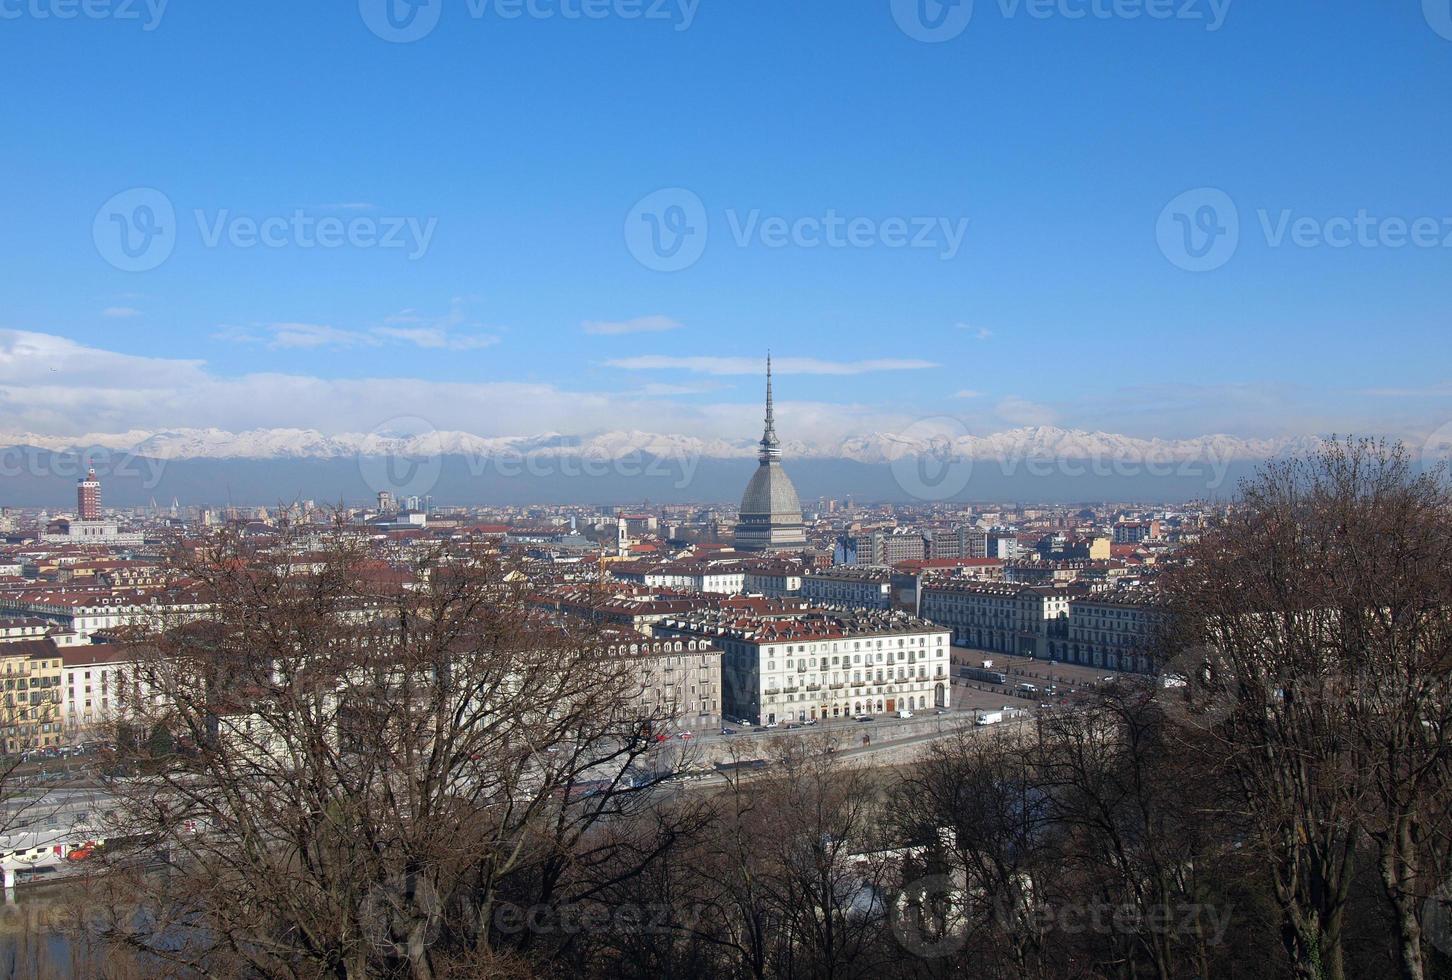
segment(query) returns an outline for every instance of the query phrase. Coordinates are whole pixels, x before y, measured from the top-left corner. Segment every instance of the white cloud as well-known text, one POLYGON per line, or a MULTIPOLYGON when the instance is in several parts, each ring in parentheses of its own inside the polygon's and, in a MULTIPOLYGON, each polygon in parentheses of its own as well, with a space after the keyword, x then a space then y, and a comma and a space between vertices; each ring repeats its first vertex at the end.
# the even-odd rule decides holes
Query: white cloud
MULTIPOLYGON (((679 357, 659 355, 634 356, 606 361, 607 366, 628 370, 674 370, 713 375, 756 375, 765 373, 765 358, 698 356, 679 357)), ((937 367, 933 362, 910 359, 880 359, 856 361, 833 361, 811 358, 775 358, 772 363, 774 372, 783 375, 855 375, 875 372, 925 369, 937 367)))
POLYGON ((973 339, 981 341, 985 341, 993 337, 994 333, 991 329, 984 327, 978 327, 965 323, 958 323, 956 327, 960 330, 968 331, 973 335, 973 339))
POLYGON ((360 330, 339 328, 329 325, 295 322, 279 322, 256 325, 250 328, 224 325, 212 335, 213 339, 239 343, 259 343, 273 350, 366 347, 376 347, 390 342, 411 344, 424 349, 461 351, 482 349, 500 342, 496 334, 479 332, 478 326, 468 321, 462 310, 462 301, 455 300, 448 314, 432 317, 422 315, 410 309, 385 317, 383 325, 360 330))
MULTIPOLYGON (((552 433, 578 434, 610 430, 664 431, 703 438, 752 442, 759 437, 761 406, 756 396, 735 403, 672 399, 684 385, 619 392, 568 390, 557 385, 507 381, 445 382, 409 377, 334 379, 297 374, 259 373, 224 378, 200 361, 126 355, 85 346, 51 335, 0 330, 0 416, 3 432, 58 436, 211 427, 231 432, 306 426, 324 433, 366 432, 391 419, 421 416, 441 431, 463 431, 487 437, 552 433)), ((789 443, 827 444, 864 431, 896 431, 912 421, 909 415, 868 405, 783 401, 779 403, 778 430, 789 443)), ((725 387, 708 381, 692 388, 725 387)))
POLYGON ((601 335, 618 335, 662 332, 681 329, 683 325, 674 319, 661 315, 655 315, 636 318, 625 321, 585 321, 582 325, 583 331, 588 334, 601 335))
POLYGON ((1053 409, 1017 396, 1007 396, 998 402, 994 411, 1003 421, 1012 425, 1027 426, 1046 426, 1055 424, 1058 420, 1058 415, 1053 409))
POLYGON ((636 389, 637 393, 653 397, 666 397, 699 394, 720 390, 730 386, 719 383, 706 382, 697 384, 682 384, 652 383, 643 385, 636 389))
POLYGON ((105 308, 102 312, 102 316, 109 318, 132 318, 140 315, 141 311, 131 307, 115 306, 105 308))
POLYGON ((368 335, 355 331, 345 330, 326 325, 303 323, 272 323, 264 328, 272 335, 267 346, 272 349, 314 349, 322 347, 345 347, 361 345, 374 345, 378 342, 368 335))
POLYGON ((972 399, 982 397, 983 393, 979 391, 968 389, 960 389, 951 396, 956 399, 972 399))
POLYGON ((434 327, 379 327, 372 331, 373 335, 404 341, 426 349, 443 349, 459 351, 481 349, 499 343, 499 336, 481 334, 469 335, 450 335, 445 329, 434 327))
MULTIPOLYGON (((705 393, 730 385, 699 370, 689 377, 658 377, 634 390, 582 391, 556 385, 497 380, 446 382, 414 377, 329 378, 271 372, 224 377, 200 360, 129 355, 42 333, 0 329, 0 431, 62 437, 186 428, 215 428, 231 432, 306 427, 328 434, 370 431, 391 419, 422 416, 441 431, 469 432, 485 437, 630 430, 661 432, 747 444, 760 436, 759 375, 764 364, 744 358, 736 369, 753 380, 715 398, 705 393)), ((974 411, 968 425, 976 436, 1019 425, 1050 425, 1143 438, 1194 438, 1209 432, 1256 439, 1344 432, 1399 435, 1436 430, 1446 416, 1397 403, 1389 415, 1386 401, 1358 392, 1266 384, 1207 386, 1161 384, 1076 394, 1047 406, 1016 395, 993 400, 993 411, 974 411)), ((849 397, 876 390, 875 403, 792 401, 793 383, 778 385, 778 430, 788 445, 830 447, 867 434, 901 432, 924 413, 902 385, 843 387, 849 397)), ((871 362, 807 362, 839 374, 871 362)), ((316 325, 292 325, 292 332, 303 344, 317 337, 316 325)), ((234 330, 232 334, 267 344, 273 332, 234 330)), ((373 336, 376 343, 403 341, 373 336)), ((787 358, 786 368, 803 373, 787 358)))
POLYGON ((1452 397, 1452 383, 1443 383, 1420 387, 1395 387, 1362 389, 1359 393, 1376 398, 1441 398, 1452 397))

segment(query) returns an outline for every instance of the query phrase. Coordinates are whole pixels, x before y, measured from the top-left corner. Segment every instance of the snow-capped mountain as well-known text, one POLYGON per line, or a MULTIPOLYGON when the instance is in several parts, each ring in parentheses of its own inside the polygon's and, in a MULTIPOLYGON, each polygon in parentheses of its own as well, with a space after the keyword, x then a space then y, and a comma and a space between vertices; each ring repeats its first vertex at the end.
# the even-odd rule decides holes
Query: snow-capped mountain
MULTIPOLYGON (((50 437, 28 434, 0 435, 0 444, 67 452, 104 449, 160 459, 330 459, 361 456, 491 456, 537 454, 565 454, 615 460, 635 453, 664 458, 750 458, 758 449, 753 439, 729 440, 636 431, 609 431, 580 436, 546 433, 524 436, 484 437, 464 432, 428 431, 410 435, 387 433, 344 433, 329 435, 313 429, 267 429, 233 432, 212 428, 188 428, 160 431, 93 434, 77 437, 50 437)), ((961 459, 1077 459, 1182 461, 1199 460, 1256 460, 1316 448, 1322 440, 1314 435, 1276 439, 1247 439, 1215 434, 1184 440, 1144 439, 1118 434, 1041 426, 1023 427, 985 435, 968 434, 947 421, 918 423, 900 432, 875 432, 852 436, 833 443, 784 442, 782 449, 785 459, 842 459, 865 463, 884 463, 919 455, 961 459)))

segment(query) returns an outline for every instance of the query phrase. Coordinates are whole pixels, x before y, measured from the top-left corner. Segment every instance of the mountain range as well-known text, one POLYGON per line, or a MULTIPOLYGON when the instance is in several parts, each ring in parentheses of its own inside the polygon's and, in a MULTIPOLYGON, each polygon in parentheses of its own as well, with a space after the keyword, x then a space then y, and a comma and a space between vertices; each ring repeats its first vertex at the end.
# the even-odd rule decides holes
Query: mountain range
MULTIPOLYGON (((747 459, 756 455, 755 441, 712 439, 637 431, 607 431, 581 437, 548 432, 528 436, 484 437, 464 432, 430 431, 409 435, 372 432, 328 435, 313 429, 263 429, 235 432, 212 428, 183 428, 152 432, 137 431, 69 437, 51 437, 25 433, 0 435, 0 446, 28 447, 76 455, 102 450, 161 460, 324 460, 364 456, 430 457, 459 456, 578 455, 610 460, 637 454, 661 458, 747 459)), ((1050 459, 1091 459, 1111 461, 1254 461, 1315 448, 1321 441, 1316 436, 1253 440, 1218 434, 1178 440, 1151 439, 1049 426, 1028 426, 986 435, 970 435, 947 419, 921 421, 901 433, 875 432, 852 436, 833 443, 784 442, 782 448, 786 459, 834 459, 873 464, 922 455, 965 460, 1050 459)))

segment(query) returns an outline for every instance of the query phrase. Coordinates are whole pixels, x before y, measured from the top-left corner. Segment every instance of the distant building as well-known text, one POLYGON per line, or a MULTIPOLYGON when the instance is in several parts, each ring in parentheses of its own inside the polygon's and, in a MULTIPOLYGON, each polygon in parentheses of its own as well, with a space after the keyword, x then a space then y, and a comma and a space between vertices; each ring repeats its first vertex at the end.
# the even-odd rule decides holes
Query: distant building
POLYGON ((781 453, 779 440, 775 431, 771 369, 768 357, 765 425, 759 452, 759 466, 743 494, 734 539, 736 549, 744 551, 773 551, 802 549, 806 544, 801 505, 796 489, 780 464, 781 453))
POLYGON ((1033 657, 1047 657, 1050 641, 1068 637, 1070 601, 1076 592, 1067 588, 1021 585, 1005 583, 951 582, 923 586, 920 595, 919 608, 922 616, 951 630, 955 644, 976 649, 1033 657))
POLYGON ((131 682, 132 690, 128 691, 126 676, 131 659, 115 644, 90 644, 67 650, 62 653, 63 675, 64 730, 72 738, 91 730, 103 729, 120 717, 124 695, 135 692, 135 681, 131 682))
POLYGON ((34 638, 27 637, 0 642, 0 673, 5 687, 0 694, 0 744, 5 752, 11 754, 58 745, 62 736, 61 697, 62 653, 50 637, 34 638))
POLYGON ((859 609, 889 609, 893 604, 891 568, 878 566, 846 565, 815 571, 801 578, 801 597, 812 602, 842 606, 859 609))
POLYGON ((798 596, 801 591, 805 567, 801 562, 763 560, 745 566, 745 575, 743 589, 746 593, 777 597, 798 596))
POLYGON ((1070 622, 1068 636, 1049 643, 1050 655, 1064 662, 1124 671, 1150 672, 1153 666, 1152 656, 1164 618, 1164 611, 1152 591, 1141 589, 1120 589, 1076 598, 1070 602, 1070 622))
POLYGON ((1113 544, 1137 544, 1149 538, 1158 538, 1160 534, 1160 523, 1157 519, 1150 521, 1123 521, 1115 524, 1113 544))
POLYGON ((707 729, 719 726, 721 719, 721 651, 708 639, 657 639, 636 635, 619 635, 608 638, 607 653, 633 665, 636 674, 630 701, 644 717, 667 718, 681 729, 707 729))
POLYGON ((875 530, 862 534, 846 536, 841 540, 844 560, 847 564, 871 565, 894 565, 900 562, 924 560, 927 556, 927 542, 922 532, 910 529, 899 528, 890 530, 875 530))
POLYGON ((722 652, 722 706, 726 721, 768 724, 887 713, 947 706, 949 697, 949 638, 947 630, 900 612, 812 613, 781 618, 744 616, 729 612, 703 612, 658 623, 656 634, 709 638, 722 652))
POLYGON ((77 483, 77 515, 80 521, 98 521, 102 520, 101 493, 101 486, 95 471, 92 467, 85 478, 77 483))
POLYGON ((42 536, 42 542, 54 544, 75 544, 132 547, 144 544, 144 536, 139 533, 122 531, 117 521, 104 519, 101 502, 101 485, 93 468, 85 478, 77 483, 77 519, 60 518, 48 523, 42 536))

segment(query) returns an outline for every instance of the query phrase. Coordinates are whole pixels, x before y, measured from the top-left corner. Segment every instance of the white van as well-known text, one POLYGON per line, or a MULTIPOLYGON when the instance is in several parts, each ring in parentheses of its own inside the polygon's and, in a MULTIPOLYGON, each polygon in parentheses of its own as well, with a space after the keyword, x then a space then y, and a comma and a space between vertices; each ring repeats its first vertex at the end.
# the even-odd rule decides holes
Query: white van
POLYGON ((914 713, 908 709, 901 709, 896 712, 896 716, 900 719, 909 719, 914 717, 914 713))

